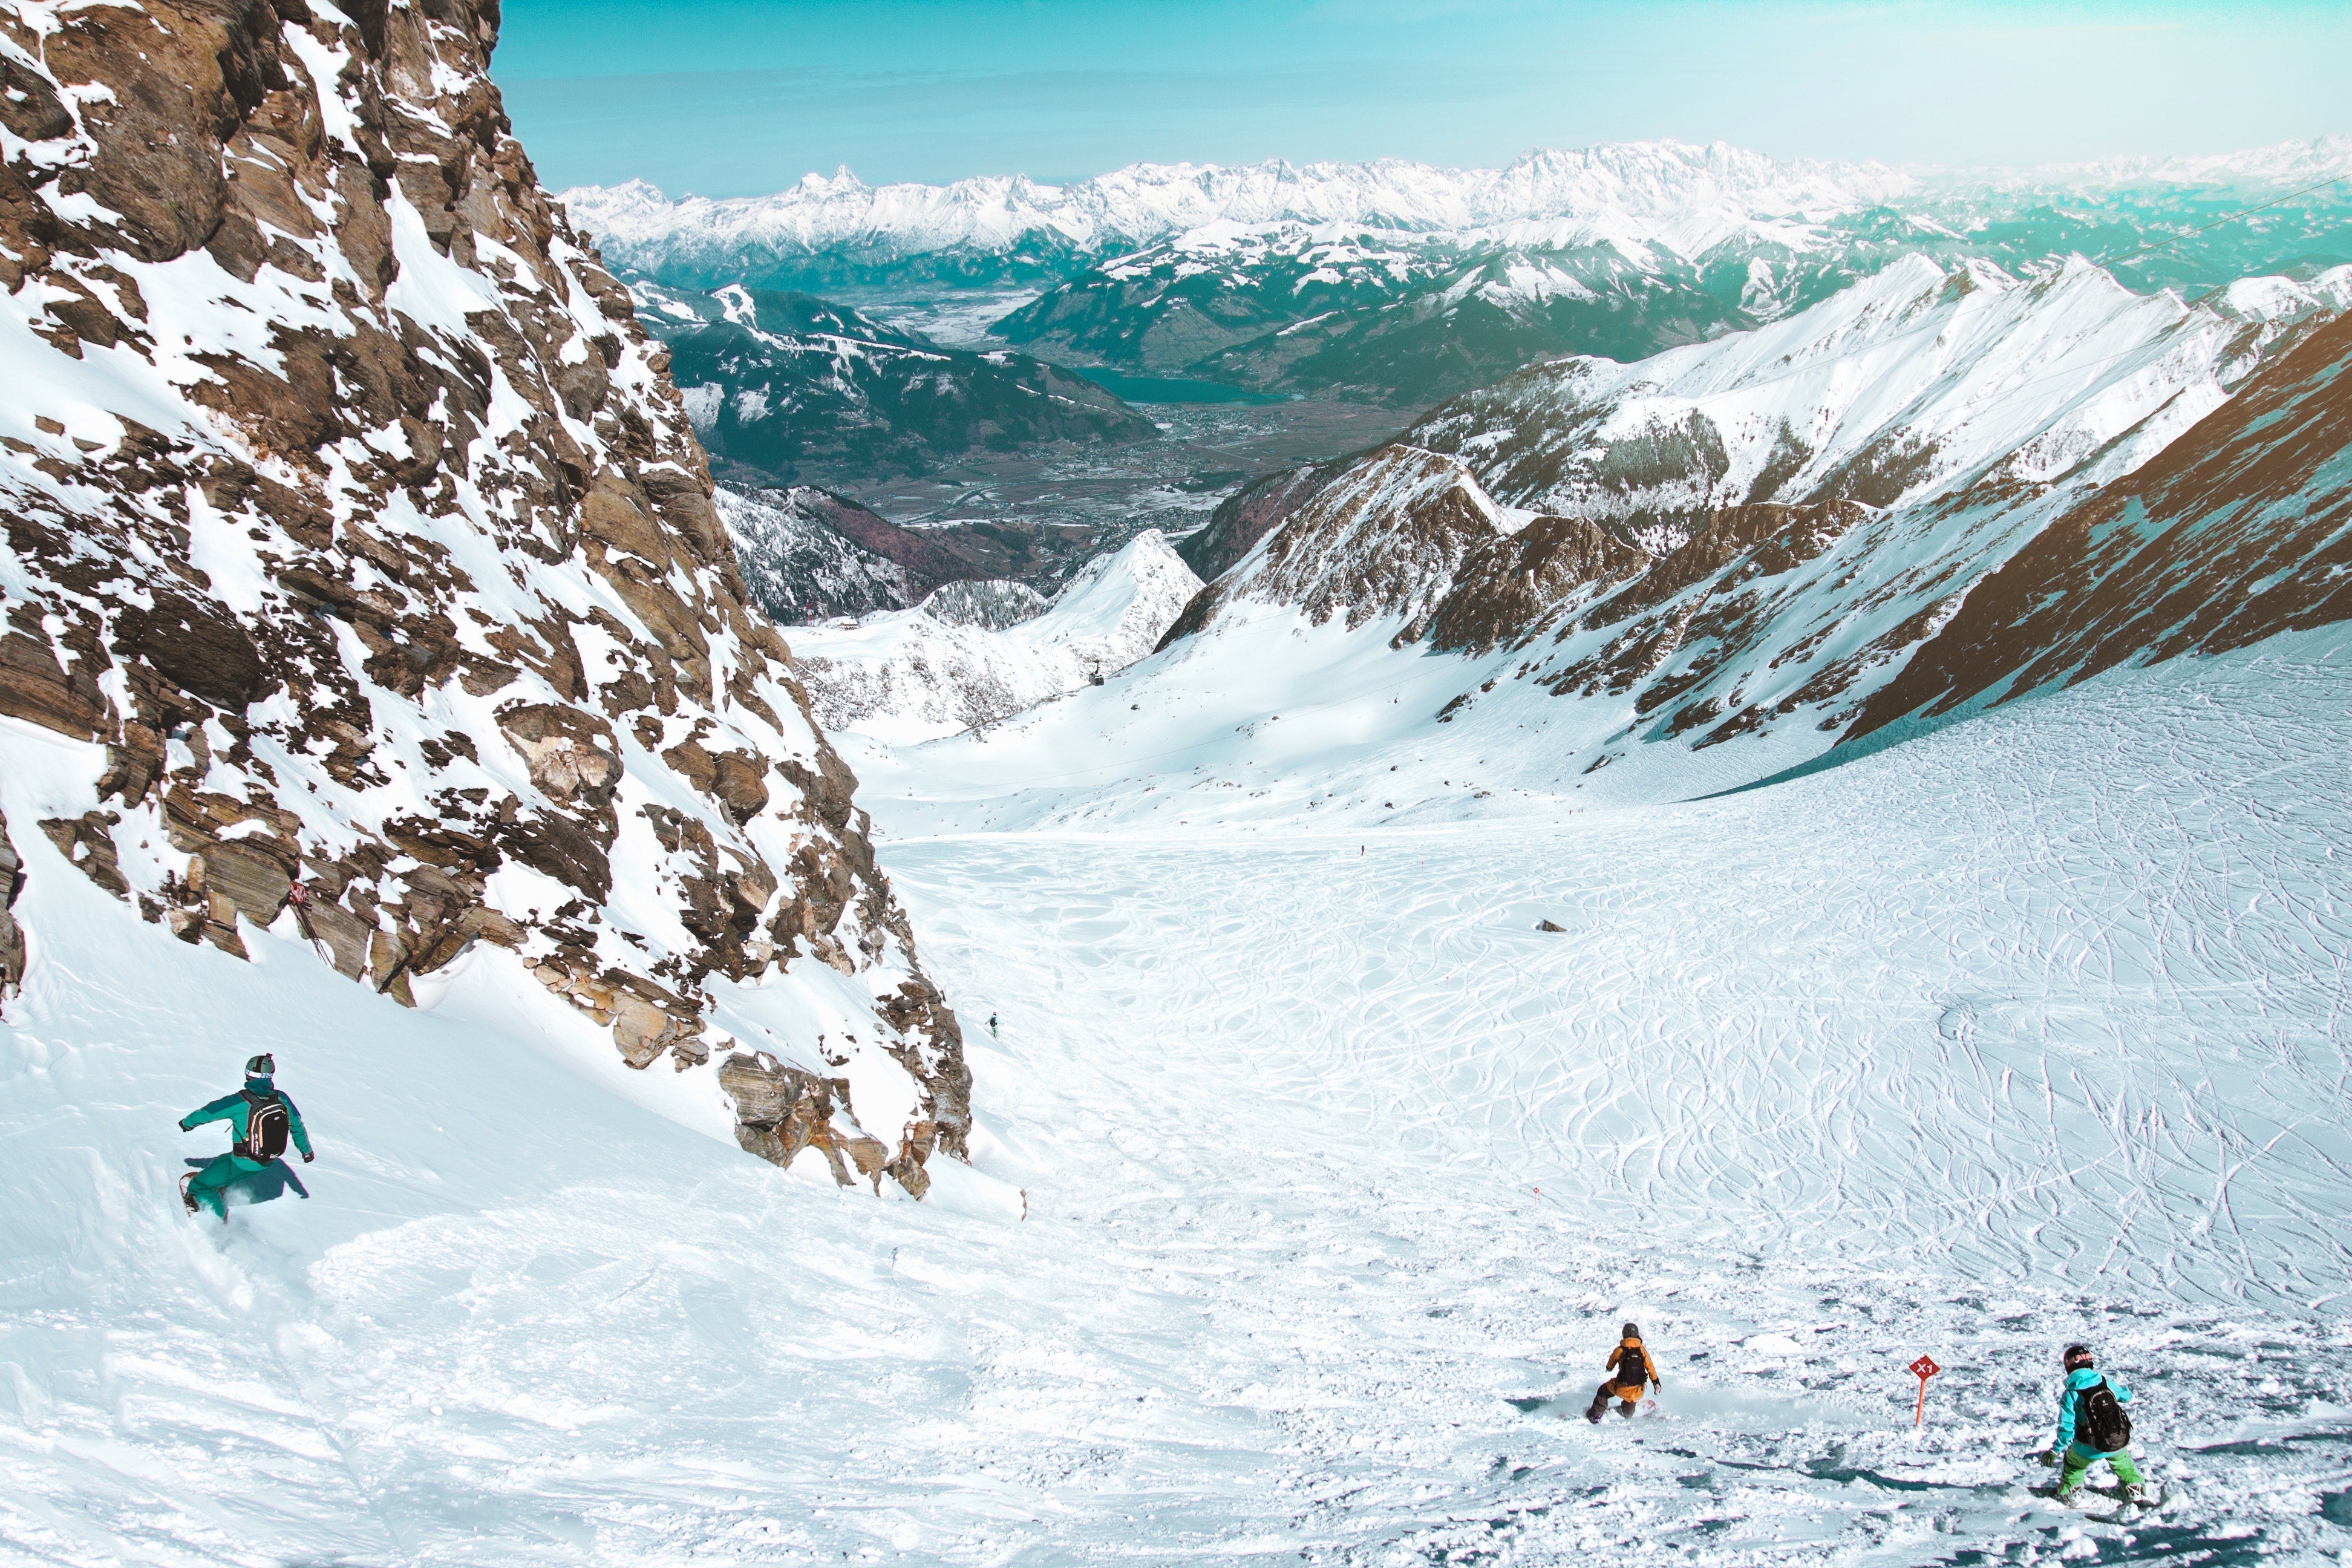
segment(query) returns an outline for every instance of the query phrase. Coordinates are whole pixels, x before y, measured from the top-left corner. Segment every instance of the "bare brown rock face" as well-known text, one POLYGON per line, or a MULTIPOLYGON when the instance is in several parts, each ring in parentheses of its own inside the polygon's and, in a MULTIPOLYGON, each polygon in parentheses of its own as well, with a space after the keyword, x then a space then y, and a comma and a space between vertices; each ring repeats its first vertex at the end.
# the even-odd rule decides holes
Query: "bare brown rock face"
POLYGON ((1395 641, 1420 640, 1466 556, 1499 536, 1496 509, 1460 460, 1400 444, 1376 448, 1322 480, 1272 487, 1252 527, 1261 524, 1261 542, 1231 574, 1204 588, 1160 640, 1161 648, 1202 628, 1223 605, 1236 597, 1297 605, 1318 626, 1338 616, 1349 630, 1377 618, 1403 616, 1407 624, 1395 641))
POLYGON ((2352 619, 2352 316, 2326 324, 2138 470, 2068 510, 1969 593, 1947 625, 1911 658, 1896 679, 1874 691, 1842 740, 1854 740, 1907 715, 1930 716, 2081 680, 2120 664, 2224 652, 2276 634, 2352 619))
POLYGON ((1266 475, 1247 484, 1220 504, 1208 522, 1176 546, 1178 553, 1204 582, 1212 582, 1245 557, 1262 538, 1297 508, 1320 484, 1348 466, 1347 460, 1323 465, 1308 464, 1266 475))
MULTIPOLYGON (((177 936, 241 953, 254 927, 299 932, 340 971, 391 997, 483 943, 608 1027, 630 1065, 701 1066, 733 1050, 709 1026, 714 984, 810 974, 863 1041, 913 1080, 906 1124, 861 1131, 845 1093, 826 1098, 807 1140, 920 1191, 929 1152, 962 1153, 970 1089, 955 1017, 927 978, 850 800, 855 783, 810 720, 781 637, 749 607, 688 422, 623 291, 542 191, 485 74, 499 20, 496 0, 320 8, 300 0, 161 0, 135 8, 30 0, 0 13, 0 282, 11 327, 0 373, 40 406, 0 416, 0 721, 92 747, 97 784, 82 811, 37 824, 69 862, 177 936)), ((21 973, 22 939, 0 924, 0 972, 21 973)), ((762 1040, 781 1070, 815 1041, 762 1040)))

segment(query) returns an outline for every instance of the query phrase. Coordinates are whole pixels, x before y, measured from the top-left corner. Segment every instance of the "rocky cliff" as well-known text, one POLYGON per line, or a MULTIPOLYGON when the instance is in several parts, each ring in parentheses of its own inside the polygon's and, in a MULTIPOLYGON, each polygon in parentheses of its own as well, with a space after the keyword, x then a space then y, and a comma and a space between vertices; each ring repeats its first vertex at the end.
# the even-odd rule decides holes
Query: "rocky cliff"
MULTIPOLYGON (((541 189, 486 76, 498 1, 152 0, 139 7, 23 0, 0 12, 0 718, 10 749, 46 759, 5 803, 18 851, 31 830, 164 931, 237 954, 257 927, 306 937, 327 963, 395 1001, 471 950, 487 949, 608 1027, 629 1065, 722 1066, 744 1145, 782 1163, 814 1143, 841 1175, 889 1173, 919 1194, 932 1150, 962 1152, 970 1089, 956 1019, 918 964, 908 927, 871 854, 849 773, 812 722, 784 642, 751 607, 665 354, 634 322, 631 301, 541 189), (793 1006, 732 1005, 721 1035, 716 999, 782 988, 793 1006)), ((0 965, 17 934, 0 922, 0 965)))

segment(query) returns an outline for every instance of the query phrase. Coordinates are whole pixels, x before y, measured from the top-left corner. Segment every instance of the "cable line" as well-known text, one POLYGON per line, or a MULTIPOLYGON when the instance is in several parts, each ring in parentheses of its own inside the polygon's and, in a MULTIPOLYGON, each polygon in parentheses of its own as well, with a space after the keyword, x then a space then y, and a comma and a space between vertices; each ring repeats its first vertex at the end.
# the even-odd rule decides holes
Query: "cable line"
POLYGON ((2247 216, 2287 202, 2317 190, 2352 179, 2352 175, 2336 175, 2328 177, 2269 201, 2226 214, 2204 225, 2186 230, 2119 257, 2101 260, 2097 265, 2111 268, 2247 216))

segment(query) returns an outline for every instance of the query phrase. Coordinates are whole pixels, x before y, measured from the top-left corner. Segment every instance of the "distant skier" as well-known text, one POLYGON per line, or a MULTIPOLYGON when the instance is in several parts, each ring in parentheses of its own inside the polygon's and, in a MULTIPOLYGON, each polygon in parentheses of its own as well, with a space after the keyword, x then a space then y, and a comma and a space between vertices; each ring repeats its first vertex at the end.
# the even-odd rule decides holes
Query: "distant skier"
POLYGON ((996 1014, 992 1012, 988 1020, 988 1025, 992 1038, 998 1037, 998 1018, 996 1014))
POLYGON ((2068 1345, 2062 1357, 2064 1370, 2055 1444, 2040 1457, 2046 1467, 2058 1464, 2063 1455, 2063 1466, 2056 1495, 2059 1501, 2071 1501, 2084 1482, 2088 1468, 2103 1459, 2108 1463, 2120 1485, 2125 1502, 2142 1501, 2144 1480, 2127 1450, 2132 1436, 2131 1422, 2122 1407, 2133 1399, 2128 1388, 2095 1370, 2093 1354, 2085 1345, 2068 1345))
POLYGON ((1645 1348, 1638 1326, 1631 1321, 1622 1324, 1621 1343, 1611 1352, 1606 1363, 1610 1375, 1600 1386, 1586 1414, 1590 1422, 1600 1423, 1612 1395, 1620 1402, 1620 1415, 1631 1418, 1635 1413, 1647 1385, 1663 1389, 1654 1363, 1645 1348))
POLYGON ((183 1203, 192 1217, 201 1206, 210 1207, 225 1223, 227 1217, 224 1189, 238 1178, 267 1170, 283 1155, 290 1139, 307 1163, 315 1158, 301 1116, 289 1098, 273 1087, 274 1058, 265 1052, 247 1060, 244 1089, 211 1102, 179 1121, 184 1132, 218 1121, 233 1122, 236 1137, 230 1152, 181 1178, 183 1203))

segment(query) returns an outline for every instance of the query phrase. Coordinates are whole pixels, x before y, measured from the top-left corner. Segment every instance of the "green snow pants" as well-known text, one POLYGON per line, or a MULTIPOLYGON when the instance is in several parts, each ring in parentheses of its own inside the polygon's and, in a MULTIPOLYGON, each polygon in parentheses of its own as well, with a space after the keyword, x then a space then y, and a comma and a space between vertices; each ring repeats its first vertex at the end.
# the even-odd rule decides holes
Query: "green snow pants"
POLYGON ((201 1169, 190 1183, 188 1191, 201 1205, 210 1208, 218 1218, 226 1219, 224 1188, 241 1178, 269 1169, 268 1164, 251 1162, 231 1153, 223 1153, 201 1169))
POLYGON ((2118 1482, 2126 1486, 2142 1485, 2143 1478, 2127 1450, 2104 1454, 2085 1449, 2078 1443, 2071 1443, 2065 1450, 2059 1492, 2062 1497, 2071 1495, 2081 1486, 2090 1467, 2103 1459, 2109 1463, 2118 1482))

